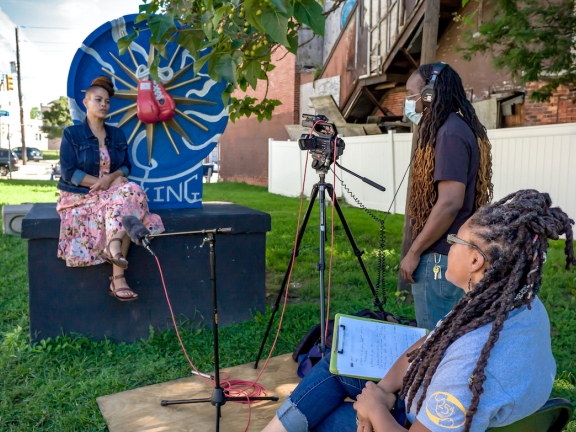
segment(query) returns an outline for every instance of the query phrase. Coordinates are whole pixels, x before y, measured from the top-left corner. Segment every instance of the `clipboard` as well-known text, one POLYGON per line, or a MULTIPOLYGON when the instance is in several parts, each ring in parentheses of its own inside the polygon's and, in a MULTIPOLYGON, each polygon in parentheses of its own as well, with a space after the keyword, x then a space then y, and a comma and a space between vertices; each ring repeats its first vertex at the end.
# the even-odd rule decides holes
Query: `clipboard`
MULTIPOLYGON (((388 371, 393 363, 411 346, 423 336, 430 332, 426 329, 413 327, 400 324, 342 314, 335 314, 334 334, 331 352, 331 357, 329 370, 333 374, 366 380, 380 381, 388 371), (391 354, 383 355, 373 350, 379 351, 377 346, 369 346, 374 358, 368 358, 365 352, 358 348, 364 343, 358 341, 378 337, 374 332, 379 333, 383 332, 389 334, 392 342, 392 336, 397 337, 390 346, 386 345, 381 346, 391 354), (358 365, 354 366, 354 362, 359 356, 363 357, 358 365), (368 367, 366 363, 371 363, 373 367, 368 367), (379 326, 393 326, 388 328, 379 326), (359 330, 365 334, 358 334, 359 330), (345 361, 346 366, 342 367, 345 361), (351 366, 347 367, 350 362, 351 366)), ((387 339, 380 343, 386 344, 387 339)))

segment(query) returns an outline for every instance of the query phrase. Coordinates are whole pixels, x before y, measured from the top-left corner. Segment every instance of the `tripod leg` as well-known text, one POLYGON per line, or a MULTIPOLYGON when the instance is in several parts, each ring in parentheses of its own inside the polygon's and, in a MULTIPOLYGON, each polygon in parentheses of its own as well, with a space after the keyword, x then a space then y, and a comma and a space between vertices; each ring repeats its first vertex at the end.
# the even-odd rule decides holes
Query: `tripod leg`
POLYGON ((299 253, 299 249, 308 221, 315 201, 318 195, 318 184, 315 184, 311 192, 310 199, 304 218, 299 228, 295 246, 295 253, 293 251, 278 294, 274 304, 272 307, 272 314, 269 321, 255 361, 254 369, 257 369, 263 350, 271 329, 277 311, 278 311, 280 302, 284 294, 295 259, 299 253))
MULTIPOLYGON (((354 253, 357 258, 371 291, 374 298, 374 305, 382 312, 384 311, 382 302, 380 300, 377 293, 366 267, 361 256, 365 253, 359 249, 348 224, 343 213, 339 203, 336 199, 333 204, 334 205, 340 220, 343 226, 354 253)), ((330 197, 332 197, 332 193, 333 185, 327 183, 327 188, 330 194, 330 197)))
POLYGON ((221 409, 220 404, 216 404, 216 412, 215 427, 215 431, 218 432, 219 432, 220 423, 221 413, 221 409))
POLYGON ((324 174, 320 174, 321 181, 319 185, 320 209, 320 230, 319 253, 319 261, 317 264, 317 269, 319 272, 320 298, 320 318, 321 326, 319 350, 323 358, 326 350, 325 332, 324 327, 326 320, 325 314, 326 310, 325 287, 325 254, 326 230, 326 207, 325 200, 326 184, 324 181, 324 174))

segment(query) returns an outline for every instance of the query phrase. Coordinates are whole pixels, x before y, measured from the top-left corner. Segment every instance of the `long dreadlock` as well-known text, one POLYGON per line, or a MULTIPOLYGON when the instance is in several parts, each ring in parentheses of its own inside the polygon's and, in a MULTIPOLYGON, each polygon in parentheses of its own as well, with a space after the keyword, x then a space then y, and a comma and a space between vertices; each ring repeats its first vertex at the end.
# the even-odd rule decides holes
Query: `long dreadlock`
MULTIPOLYGON (((435 87, 436 93, 430 108, 425 110, 419 126, 419 138, 414 157, 412 177, 410 187, 410 200, 408 210, 412 225, 412 236, 413 240, 421 232, 437 199, 437 194, 434 184, 435 152, 436 136, 438 131, 451 113, 458 112, 471 129, 476 137, 478 143, 480 158, 475 191, 475 210, 490 202, 493 196, 491 146, 484 127, 478 119, 472 105, 467 99, 461 79, 455 70, 446 65, 436 80, 435 87)), ((434 64, 421 65, 417 72, 427 83, 431 80, 434 64)))
POLYGON ((403 398, 408 395, 407 406, 409 411, 418 390, 422 387, 422 393, 417 403, 417 412, 422 407, 429 384, 448 347, 461 336, 492 322, 491 331, 478 359, 469 386, 472 393, 471 403, 467 411, 464 432, 468 432, 477 409, 486 377, 484 372, 492 349, 497 340, 506 320, 513 309, 525 305, 529 306, 541 287, 543 268, 548 247, 548 239, 558 239, 560 235, 565 234, 566 269, 576 265, 574 254, 572 226, 574 222, 559 208, 552 208, 549 194, 531 190, 523 190, 512 194, 493 204, 480 208, 468 221, 474 236, 482 240, 487 246, 485 250, 490 260, 490 265, 480 282, 459 301, 451 312, 419 349, 408 354, 410 366, 404 378, 401 394, 403 398))

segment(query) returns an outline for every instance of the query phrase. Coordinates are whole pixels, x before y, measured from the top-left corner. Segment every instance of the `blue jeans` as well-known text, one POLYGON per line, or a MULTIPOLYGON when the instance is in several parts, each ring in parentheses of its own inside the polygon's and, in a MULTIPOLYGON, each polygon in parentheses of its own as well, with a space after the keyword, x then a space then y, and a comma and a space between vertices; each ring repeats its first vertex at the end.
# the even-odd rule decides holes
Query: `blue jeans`
MULTIPOLYGON (((329 371, 330 354, 328 355, 312 368, 277 412, 277 416, 288 432, 323 432, 327 431, 352 432, 357 432, 356 413, 351 402, 344 402, 347 397, 354 399, 361 393, 367 381, 359 379, 335 375, 329 371)), ((393 414, 398 422, 403 425, 405 418, 404 402, 398 399, 393 414)))
POLYGON ((447 267, 447 256, 435 253, 430 253, 421 256, 419 264, 413 275, 414 283, 412 289, 418 327, 426 328, 431 330, 436 326, 437 322, 447 315, 464 294, 462 289, 454 285, 445 278, 447 267), (435 280, 433 270, 434 265, 440 265, 442 278, 435 280))

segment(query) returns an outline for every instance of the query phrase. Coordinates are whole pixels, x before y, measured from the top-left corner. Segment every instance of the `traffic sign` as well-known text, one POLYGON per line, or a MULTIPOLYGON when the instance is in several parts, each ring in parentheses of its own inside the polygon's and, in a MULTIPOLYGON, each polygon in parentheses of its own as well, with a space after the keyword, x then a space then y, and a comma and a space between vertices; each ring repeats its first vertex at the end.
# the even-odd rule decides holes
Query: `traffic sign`
POLYGON ((0 116, 9 116, 9 112, 5 110, 0 110, 0 116))

